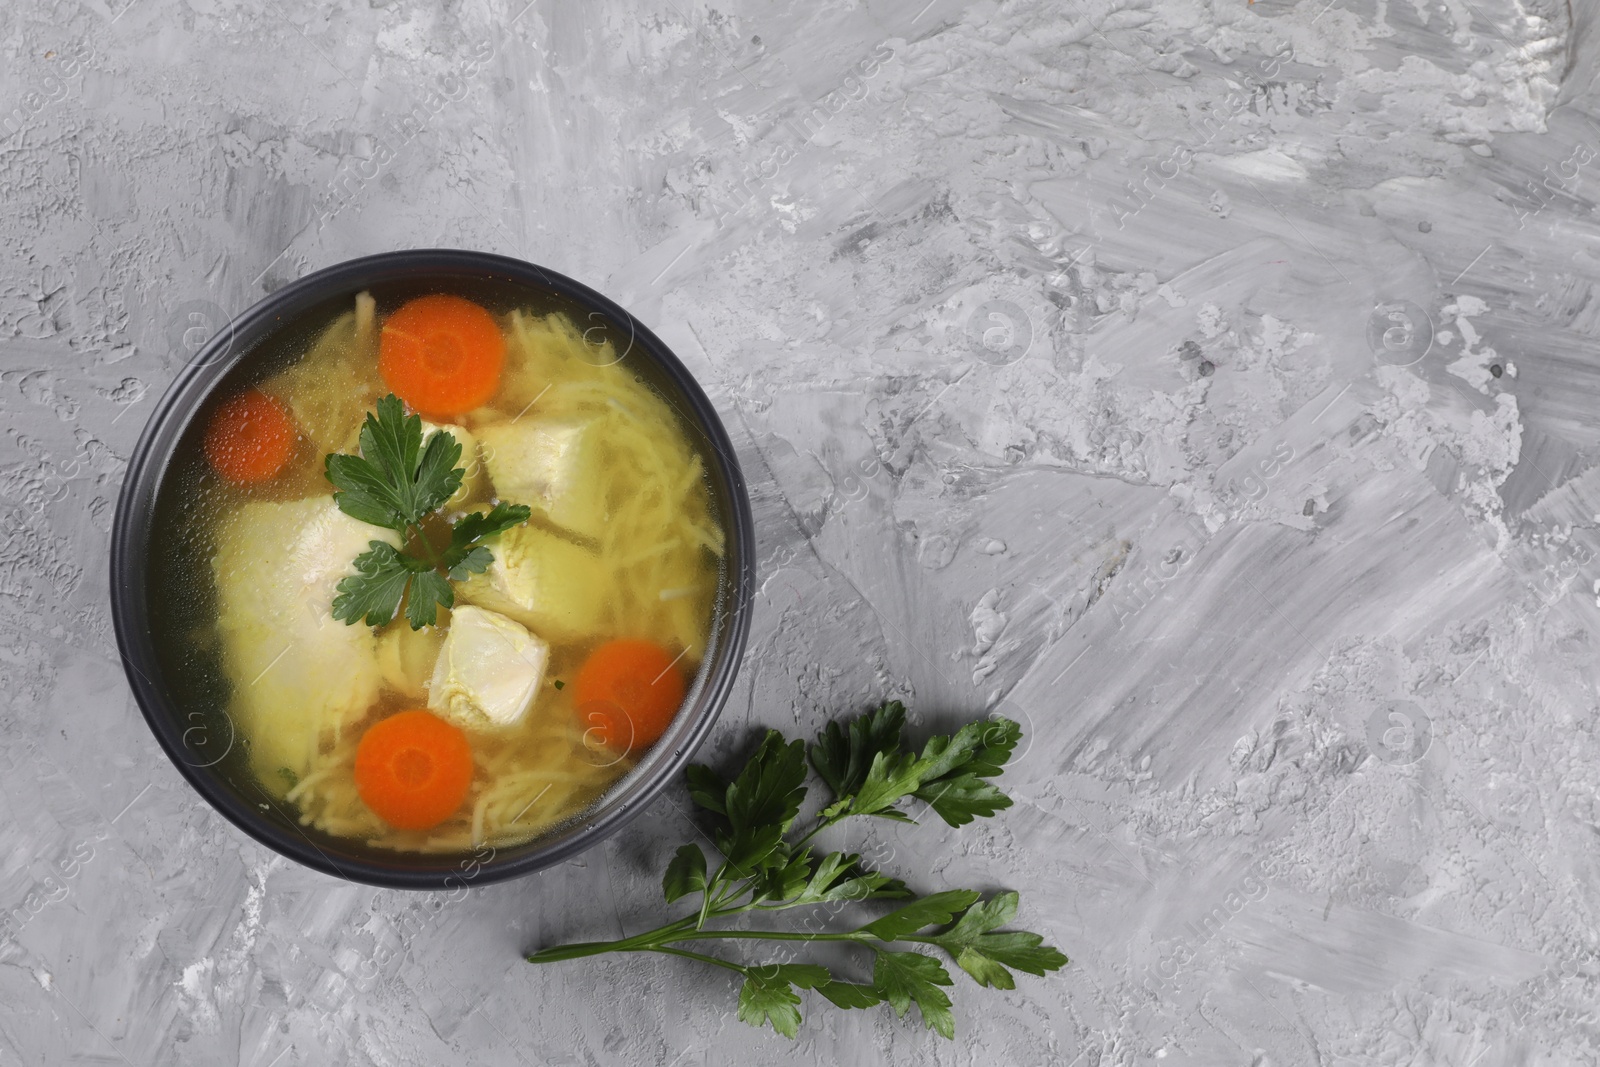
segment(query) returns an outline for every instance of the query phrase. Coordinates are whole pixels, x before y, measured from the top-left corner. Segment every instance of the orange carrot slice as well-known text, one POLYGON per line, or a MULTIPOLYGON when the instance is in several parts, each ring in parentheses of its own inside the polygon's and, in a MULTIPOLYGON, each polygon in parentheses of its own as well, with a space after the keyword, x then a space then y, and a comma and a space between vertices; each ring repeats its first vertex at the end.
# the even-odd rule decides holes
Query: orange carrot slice
POLYGON ((491 314, 477 303, 451 295, 433 295, 410 300, 389 316, 382 326, 379 351, 379 371, 388 387, 415 411, 431 416, 450 416, 469 411, 487 402, 498 389, 505 356, 505 339, 491 314))
POLYGON ((297 436, 294 422, 287 408, 278 400, 258 390, 250 390, 226 402, 216 409, 208 425, 204 440, 204 452, 209 462, 223 477, 238 484, 252 484, 275 478, 289 462, 293 454, 297 436))
POLYGON ((459 810, 466 796, 473 774, 472 749, 463 731, 426 710, 405 710, 378 722, 367 730, 357 749, 354 774, 359 795, 368 808, 395 829, 424 831, 437 825, 459 810))
POLYGON ((615 640, 597 648, 575 676, 573 698, 580 717, 608 748, 630 751, 647 747, 660 738, 675 717, 685 697, 685 681, 673 657, 655 643, 641 640, 615 640))

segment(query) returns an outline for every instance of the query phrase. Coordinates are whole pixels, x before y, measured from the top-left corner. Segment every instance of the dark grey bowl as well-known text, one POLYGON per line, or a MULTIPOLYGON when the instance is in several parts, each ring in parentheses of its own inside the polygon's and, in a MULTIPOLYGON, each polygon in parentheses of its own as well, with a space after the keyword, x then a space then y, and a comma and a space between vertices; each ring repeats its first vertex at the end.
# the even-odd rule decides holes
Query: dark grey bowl
POLYGON ((751 504, 731 443, 712 405, 679 360, 655 335, 609 299, 568 278, 525 262, 491 254, 456 250, 418 250, 382 254, 342 263, 303 278, 276 292, 236 318, 190 360, 160 400, 130 459, 112 531, 111 604, 115 632, 131 688, 154 735, 180 772, 207 801, 243 831, 275 851, 323 872, 353 881, 394 888, 453 889, 516 877, 567 859, 597 843, 632 818, 674 778, 709 734, 731 690, 748 632, 750 594, 754 587, 755 547, 751 504), (264 344, 284 327, 329 320, 365 288, 385 302, 457 287, 514 303, 539 303, 568 310, 615 339, 626 360, 663 393, 704 447, 714 505, 729 537, 726 564, 706 659, 677 720, 640 763, 585 815, 554 833, 520 846, 425 856, 376 849, 300 826, 295 812, 265 792, 231 754, 236 739, 224 713, 181 705, 166 674, 152 633, 149 545, 159 500, 183 445, 221 387, 247 384, 262 371, 264 344))

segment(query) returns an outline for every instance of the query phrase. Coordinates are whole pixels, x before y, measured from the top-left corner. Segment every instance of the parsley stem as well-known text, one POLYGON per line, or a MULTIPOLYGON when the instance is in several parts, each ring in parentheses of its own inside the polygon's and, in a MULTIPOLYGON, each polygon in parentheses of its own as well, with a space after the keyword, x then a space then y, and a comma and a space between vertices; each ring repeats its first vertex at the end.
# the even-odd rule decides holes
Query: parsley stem
MULTIPOLYGON (((753 940, 854 942, 872 947, 871 942, 880 939, 862 930, 828 933, 763 930, 706 930, 693 928, 697 917, 687 917, 647 932, 614 941, 584 942, 552 947, 529 955, 528 962, 547 963, 613 952, 654 951, 700 959, 743 971, 739 967, 685 950, 666 947, 683 941, 743 939, 753 940)), ((937 938, 914 935, 903 935, 893 940, 928 944, 937 943, 937 938)))
MULTIPOLYGON (((785 941, 852 941, 864 943, 875 938, 861 930, 830 933, 815 933, 794 931, 742 930, 729 930, 721 931, 702 930, 689 932, 663 939, 670 942, 689 940, 746 939, 785 941)), ((928 939, 907 936, 895 939, 911 941, 928 939)))
POLYGON ((442 566, 442 558, 436 550, 420 524, 412 524, 407 526, 408 540, 420 546, 422 551, 430 565, 436 569, 442 566))
POLYGON ((692 931, 697 917, 690 916, 646 932, 619 940, 575 943, 550 947, 528 955, 527 960, 533 963, 544 963, 620 951, 640 951, 649 950, 662 943, 680 940, 683 933, 692 931))
POLYGON ((721 967, 748 976, 747 968, 725 960, 692 951, 661 946, 643 950, 682 957, 721 967))

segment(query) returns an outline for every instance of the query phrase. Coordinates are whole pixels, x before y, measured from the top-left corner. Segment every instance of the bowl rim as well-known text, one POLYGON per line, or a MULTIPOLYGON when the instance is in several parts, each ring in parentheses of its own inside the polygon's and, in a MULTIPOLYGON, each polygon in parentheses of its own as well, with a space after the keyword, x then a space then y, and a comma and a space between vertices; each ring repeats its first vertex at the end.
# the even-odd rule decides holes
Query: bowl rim
POLYGON ((171 381, 150 414, 129 457, 110 537, 110 609, 119 655, 136 702, 167 758, 207 803, 255 841, 310 868, 352 882, 395 889, 456 890, 521 877, 570 858, 598 844, 639 814, 678 774, 709 735, 732 691, 748 637, 756 570, 753 507, 735 449, 710 399, 672 350, 624 308, 584 284, 536 264, 498 254, 461 249, 433 248, 386 252, 343 261, 301 277, 261 299, 231 320, 188 360, 171 381), (701 688, 698 718, 676 741, 676 748, 629 785, 620 803, 603 801, 598 815, 548 844, 499 861, 492 847, 488 860, 441 852, 439 864, 417 865, 414 854, 398 853, 394 864, 341 855, 336 862, 302 831, 298 836, 261 817, 246 800, 186 758, 178 706, 150 676, 159 674, 147 616, 145 557, 151 514, 171 459, 170 443, 185 432, 225 376, 273 334, 273 318, 298 316, 344 289, 352 295, 369 286, 454 274, 464 278, 508 281, 551 292, 630 328, 633 340, 679 392, 689 411, 679 413, 703 435, 725 486, 732 523, 719 632, 714 632, 719 658, 701 688))

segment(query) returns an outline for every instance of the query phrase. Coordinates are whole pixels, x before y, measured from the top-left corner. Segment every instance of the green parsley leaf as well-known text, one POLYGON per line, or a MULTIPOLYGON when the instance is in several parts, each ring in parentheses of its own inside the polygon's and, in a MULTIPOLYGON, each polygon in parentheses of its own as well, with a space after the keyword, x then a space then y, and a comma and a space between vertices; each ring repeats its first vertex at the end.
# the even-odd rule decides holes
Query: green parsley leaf
POLYGON ((472 574, 484 572, 494 558, 490 549, 478 542, 526 522, 532 513, 530 507, 499 502, 486 512, 471 512, 456 520, 452 526, 451 541, 442 556, 442 562, 453 580, 464 580, 472 574))
POLYGON ((761 979, 751 974, 740 990, 737 1013, 741 1021, 760 1028, 770 1021, 773 1029, 789 1038, 796 1037, 801 1019, 799 1010, 800 998, 787 981, 761 979))
POLYGON ((425 443, 412 483, 411 507, 415 516, 414 522, 442 507, 461 487, 466 470, 456 466, 461 457, 462 447, 449 432, 441 430, 432 434, 425 443))
POLYGON ((860 867, 860 856, 834 852, 823 857, 818 863, 808 883, 793 901, 795 905, 857 900, 902 898, 910 895, 902 881, 860 867))
POLYGON ((817 903, 838 898, 831 895, 840 885, 849 880, 849 875, 860 858, 855 855, 847 855, 841 852, 834 852, 826 855, 818 862, 806 883, 794 896, 794 904, 799 905, 817 903))
POLYGON ((786 863, 788 855, 782 839, 797 815, 806 790, 803 785, 806 769, 803 741, 787 743, 780 733, 769 730, 754 755, 737 778, 727 788, 725 796, 727 826, 717 834, 716 843, 734 871, 748 875, 776 863, 786 863))
POLYGON ((455 521, 452 527, 451 545, 447 552, 461 550, 481 540, 525 523, 531 515, 531 509, 527 506, 498 502, 487 512, 470 512, 455 521))
POLYGON ((705 889, 707 869, 704 855, 699 847, 691 843, 680 846, 665 873, 663 880, 663 891, 666 901, 671 903, 685 896, 705 889))
POLYGON ((893 805, 916 791, 922 783, 920 761, 913 755, 893 755, 880 751, 874 758, 856 797, 850 813, 864 815, 871 814, 906 820, 905 814, 890 811, 893 805))
POLYGON ((448 431, 435 432, 423 446, 420 415, 405 416, 400 400, 390 393, 377 402, 376 411, 368 413, 359 435, 360 455, 329 455, 325 461, 326 475, 337 491, 333 498, 341 510, 362 521, 400 531, 438 508, 459 489, 466 471, 455 466, 461 455, 461 446, 448 431))
POLYGON ((994 777, 1002 773, 1005 765, 1021 738, 1021 727, 1016 722, 1001 718, 969 722, 951 737, 937 736, 929 739, 922 752, 922 772, 925 783, 933 782, 957 773, 966 773, 981 777, 994 777))
POLYGON ((406 617, 413 630, 437 623, 437 607, 451 608, 454 604, 453 590, 445 577, 432 570, 423 570, 414 577, 407 602, 406 617))
POLYGON ((818 814, 818 818, 829 824, 847 815, 854 801, 854 797, 844 797, 825 807, 818 814))
POLYGON ((403 532, 408 522, 401 510, 402 505, 389 480, 381 470, 358 455, 330 454, 325 459, 325 476, 338 489, 333 498, 339 508, 352 517, 369 524, 403 532))
POLYGON ((354 564, 358 573, 342 579, 336 587, 336 595, 332 602, 332 617, 352 625, 363 620, 369 625, 380 626, 392 620, 415 572, 413 564, 388 543, 376 540, 369 542, 369 550, 356 557, 354 564))
POLYGON ((1007 966, 1037 976, 1060 969, 1069 962, 1067 956, 1050 946, 1044 945, 1040 935, 1024 931, 990 932, 1014 919, 1018 909, 1018 893, 1008 891, 996 895, 988 901, 973 905, 954 926, 933 941, 945 949, 956 963, 982 986, 1009 989, 1015 988, 1014 979, 1007 966))
POLYGON ((762 872, 762 886, 759 897, 775 901, 788 901, 802 893, 812 878, 811 850, 806 848, 789 858, 786 864, 775 865, 762 872))
MULTIPOLYGON (((451 580, 464 581, 472 574, 484 572, 493 561, 493 555, 487 547, 479 545, 471 548, 449 565, 448 575, 451 580)), ((450 562, 448 553, 445 561, 450 562)))
MULTIPOLYGON (((959 827, 979 816, 991 816, 1013 802, 986 778, 999 775, 1020 739, 1020 725, 1005 719, 983 720, 965 725, 954 735, 929 738, 920 757, 897 750, 898 743, 900 714, 891 703, 876 713, 855 720, 848 739, 832 724, 812 751, 813 764, 829 768, 841 787, 855 789, 846 809, 850 815, 871 815, 901 821, 912 821, 894 806, 909 796, 922 799, 948 824, 959 827), (856 765, 868 750, 874 752, 863 775, 856 765)), ((836 820, 843 799, 825 810, 836 820)))
POLYGON ((1021 726, 1010 720, 997 718, 966 724, 952 737, 933 737, 926 743, 919 763, 923 780, 913 795, 927 803, 950 826, 963 826, 978 817, 988 817, 1012 805, 1011 799, 987 779, 1000 775, 1021 737, 1021 726))
POLYGON ((406 522, 413 524, 442 505, 459 487, 466 471, 454 467, 461 454, 461 447, 448 432, 435 432, 423 446, 420 415, 405 416, 401 401, 392 393, 378 400, 375 413, 368 413, 359 437, 361 455, 388 479, 396 510, 406 522))
POLYGON ((392 484, 410 482, 415 472, 422 441, 421 419, 418 415, 405 416, 402 402, 392 392, 378 400, 375 411, 367 414, 358 437, 361 455, 385 474, 392 484))
MULTIPOLYGON (((957 958, 958 964, 982 984, 978 962, 980 958, 1037 976, 1060 969, 1071 961, 1054 947, 1043 944, 1042 935, 1026 931, 1011 931, 983 935, 972 945, 964 949, 957 958)), ((1013 988, 1008 983, 1000 988, 1013 988)))
POLYGON ((970 890, 952 890, 933 894, 914 901, 865 926, 860 929, 883 941, 893 941, 903 936, 916 933, 930 926, 947 924, 978 900, 981 894, 970 890))
POLYGON ((1014 890, 997 894, 987 901, 973 904, 941 938, 941 942, 969 943, 978 936, 991 931, 1012 921, 1018 912, 1020 897, 1014 890))
POLYGON ((953 980, 937 960, 917 952, 897 952, 879 951, 876 958, 873 977, 873 987, 894 1009, 897 1015, 903 1017, 912 1002, 916 1003, 926 1025, 948 1039, 954 1037, 954 1021, 949 998, 939 987, 953 985, 953 980))
POLYGON ((856 1009, 872 1007, 882 1002, 882 996, 872 987, 848 982, 832 981, 815 987, 817 992, 838 1007, 846 1009, 856 1009))
POLYGON ((990 782, 969 773, 925 785, 921 785, 913 795, 927 803, 948 825, 960 827, 970 822, 976 817, 988 817, 1012 805, 1013 801, 990 782))
POLYGON ((740 1020, 760 1028, 769 1020, 776 1031, 791 1039, 796 1036, 801 1018, 798 1008, 801 999, 792 987, 817 988, 831 984, 831 976, 825 968, 812 965, 787 964, 745 968, 747 979, 740 992, 738 1014, 740 1020))
POLYGON ((725 817, 727 813, 725 802, 728 783, 709 767, 699 764, 691 764, 684 770, 691 799, 698 806, 717 815, 725 817))
POLYGON ((1015 981, 1012 973, 992 957, 974 948, 969 947, 957 950, 951 954, 957 965, 982 987, 1010 990, 1015 988, 1015 981))
POLYGON ((837 721, 829 722, 810 749, 810 760, 818 775, 829 785, 836 797, 846 797, 858 793, 865 781, 870 767, 878 754, 891 754, 899 751, 901 732, 905 718, 904 705, 898 701, 889 701, 874 711, 856 717, 846 727, 837 721))

